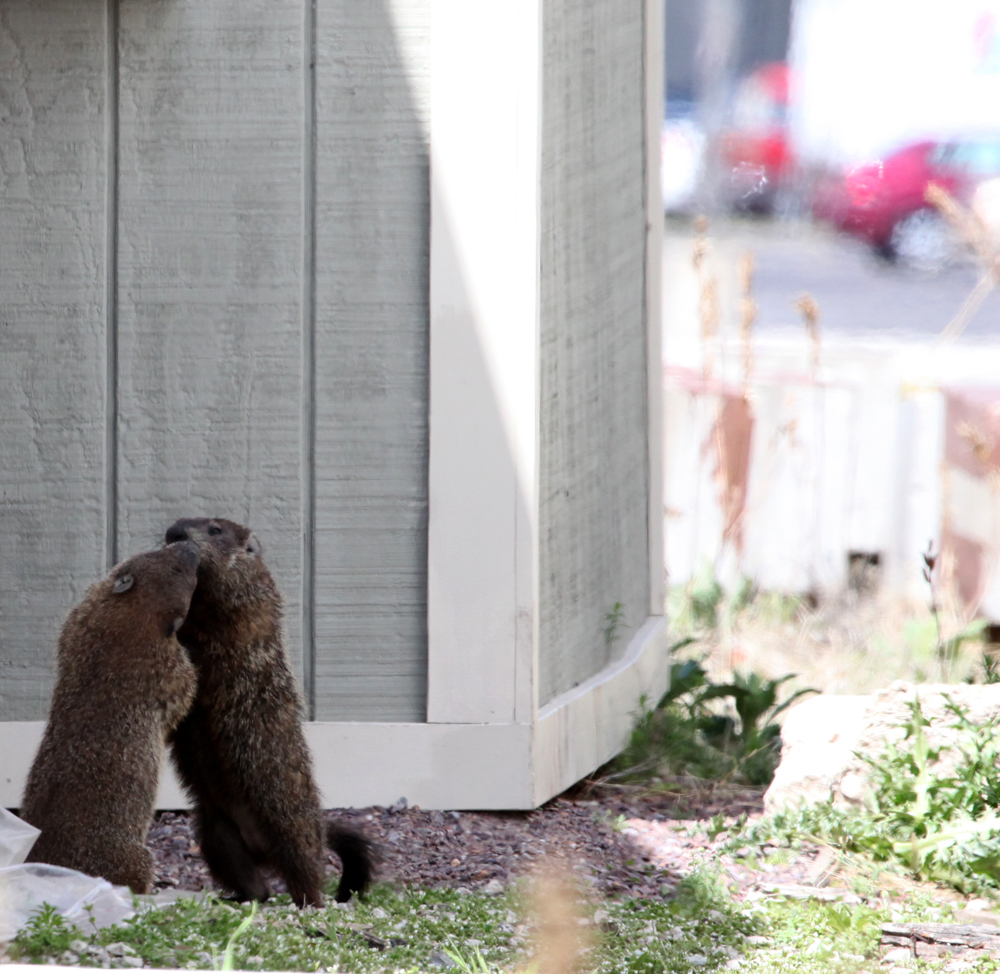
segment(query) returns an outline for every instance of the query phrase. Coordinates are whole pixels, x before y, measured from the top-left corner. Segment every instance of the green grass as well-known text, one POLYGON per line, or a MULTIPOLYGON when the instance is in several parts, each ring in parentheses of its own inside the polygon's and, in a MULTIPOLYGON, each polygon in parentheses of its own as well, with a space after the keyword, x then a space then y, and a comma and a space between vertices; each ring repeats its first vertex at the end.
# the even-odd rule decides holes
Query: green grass
MULTIPOLYGON (((365 902, 350 909, 299 910, 289 904, 261 908, 249 923, 252 908, 215 899, 188 900, 142 913, 131 921, 84 935, 50 912, 43 912, 14 940, 12 955, 23 961, 42 963, 51 960, 100 967, 100 948, 121 943, 150 966, 224 970, 228 945, 233 969, 363 972, 440 971, 442 955, 450 955, 456 973, 524 969, 530 958, 530 931, 522 921, 526 902, 520 889, 498 897, 444 889, 396 890, 382 883, 365 902), (65 955, 72 949, 78 960, 65 955)), ((595 933, 586 955, 588 970, 619 974, 690 970, 692 955, 706 958, 705 969, 715 969, 746 948, 745 937, 761 930, 761 918, 738 907, 710 874, 696 874, 685 881, 672 899, 610 901, 581 907, 585 922, 580 926, 595 933)))
MULTIPOLYGON (((150 965, 224 970, 227 945, 231 950, 233 969, 361 972, 438 972, 447 954, 453 974, 494 974, 529 969, 530 933, 522 919, 526 901, 519 888, 499 897, 441 889, 397 890, 383 884, 375 889, 367 902, 350 909, 298 910, 285 902, 259 909, 224 903, 212 897, 148 911, 131 921, 85 936, 45 911, 13 943, 16 958, 34 963, 65 960, 65 951, 123 944, 150 965), (376 940, 386 943, 384 950, 371 945, 376 940)), ((688 974, 693 971, 725 971, 734 965, 747 974, 837 974, 880 970, 878 941, 882 922, 950 920, 951 907, 913 896, 888 906, 775 899, 744 903, 734 902, 720 874, 702 869, 683 880, 673 897, 582 903, 583 928, 593 934, 579 970, 598 974, 688 974)), ((986 972, 1000 970, 998 963, 983 959, 973 970, 986 972)), ((81 966, 100 966, 93 955, 82 955, 81 966)), ((919 962, 913 970, 940 970, 942 966, 919 962)))

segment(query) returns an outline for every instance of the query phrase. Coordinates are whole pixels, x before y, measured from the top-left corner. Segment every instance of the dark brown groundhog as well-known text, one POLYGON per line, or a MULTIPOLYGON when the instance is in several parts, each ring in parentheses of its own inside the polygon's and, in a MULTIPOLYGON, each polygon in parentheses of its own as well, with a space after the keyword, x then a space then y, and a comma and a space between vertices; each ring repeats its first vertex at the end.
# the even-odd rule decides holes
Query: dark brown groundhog
POLYGON ((372 875, 372 853, 368 841, 358 833, 333 825, 324 832, 317 788, 313 779, 310 754, 300 725, 300 703, 284 648, 281 596, 261 557, 260 545, 250 530, 226 519, 180 519, 166 533, 166 542, 193 541, 201 548, 197 587, 188 616, 178 635, 199 673, 196 701, 171 738, 173 761, 194 805, 198 839, 205 860, 214 877, 240 900, 266 900, 268 892, 261 867, 269 867, 279 873, 296 905, 321 905, 326 843, 342 859, 343 872, 335 899, 341 902, 366 889, 372 875))
POLYGON ((189 541, 133 557, 117 565, 103 581, 95 584, 65 622, 59 641, 57 680, 46 730, 31 769, 20 809, 21 817, 42 831, 27 860, 68 867, 130 887, 136 893, 147 893, 154 877, 153 857, 144 844, 154 810, 164 740, 187 712, 195 695, 196 671, 175 635, 184 620, 196 585, 199 548, 189 541))

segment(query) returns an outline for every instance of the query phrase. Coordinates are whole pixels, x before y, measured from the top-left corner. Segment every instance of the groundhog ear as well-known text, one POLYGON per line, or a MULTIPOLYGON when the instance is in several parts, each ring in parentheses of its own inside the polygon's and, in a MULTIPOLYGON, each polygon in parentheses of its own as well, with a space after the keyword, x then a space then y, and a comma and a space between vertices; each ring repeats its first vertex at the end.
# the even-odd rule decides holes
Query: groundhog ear
POLYGON ((125 575, 116 579, 111 590, 115 594, 120 594, 129 590, 134 585, 134 578, 130 575, 125 575))

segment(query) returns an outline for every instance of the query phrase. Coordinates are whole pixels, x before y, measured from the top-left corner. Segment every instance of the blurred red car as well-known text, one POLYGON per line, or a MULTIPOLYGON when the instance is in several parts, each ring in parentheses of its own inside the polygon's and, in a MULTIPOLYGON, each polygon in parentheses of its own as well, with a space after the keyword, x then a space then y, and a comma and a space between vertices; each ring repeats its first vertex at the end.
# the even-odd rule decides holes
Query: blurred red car
POLYGON ((928 266, 940 265, 957 246, 942 219, 925 199, 928 184, 935 183, 959 199, 968 202, 980 181, 1000 175, 1000 135, 950 141, 923 141, 905 146, 883 159, 853 167, 841 177, 817 183, 813 200, 813 215, 867 242, 882 256, 928 266))
POLYGON ((719 158, 726 176, 724 191, 730 204, 739 210, 766 213, 773 210, 777 193, 788 181, 795 163, 788 132, 788 116, 790 77, 788 65, 783 62, 774 62, 765 65, 753 72, 741 85, 735 102, 733 126, 722 133, 718 149, 719 158))

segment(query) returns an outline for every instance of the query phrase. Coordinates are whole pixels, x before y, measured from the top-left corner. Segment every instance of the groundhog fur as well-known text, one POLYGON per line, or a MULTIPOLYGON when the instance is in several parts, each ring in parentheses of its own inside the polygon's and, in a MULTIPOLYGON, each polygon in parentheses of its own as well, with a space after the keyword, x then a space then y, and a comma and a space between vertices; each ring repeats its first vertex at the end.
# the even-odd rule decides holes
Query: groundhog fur
POLYGON ((144 844, 154 809, 162 753, 167 735, 186 713, 195 695, 196 671, 175 635, 186 615, 196 584, 199 548, 186 541, 131 558, 117 565, 104 580, 93 585, 65 622, 59 641, 57 679, 46 729, 27 781, 19 816, 42 831, 27 860, 72 868, 131 888, 136 893, 148 893, 154 876, 154 859, 144 844))
POLYGON ((270 895, 261 869, 271 868, 283 879, 294 902, 300 906, 321 906, 326 844, 341 858, 343 872, 335 899, 341 902, 366 889, 372 877, 373 855, 368 841, 360 834, 332 824, 325 832, 309 754, 300 723, 301 707, 283 644, 281 595, 263 561, 259 543, 249 529, 224 519, 179 519, 166 533, 166 542, 194 541, 201 550, 197 587, 186 621, 177 634, 199 673, 198 692, 190 711, 171 736, 171 755, 177 771, 194 804, 197 835, 203 856, 213 876, 239 900, 264 900, 270 895))

